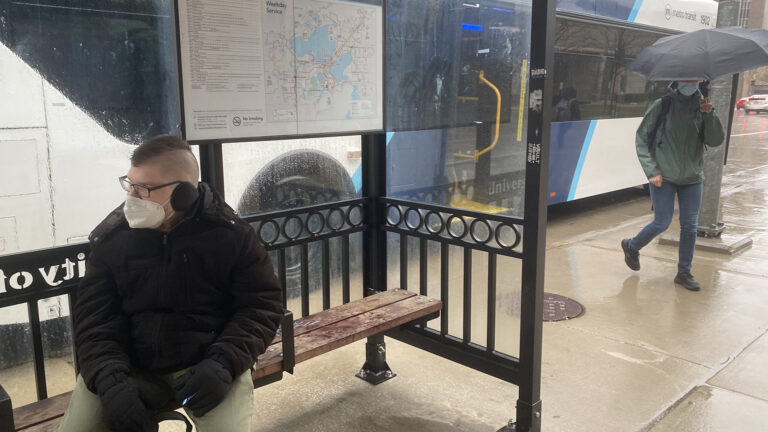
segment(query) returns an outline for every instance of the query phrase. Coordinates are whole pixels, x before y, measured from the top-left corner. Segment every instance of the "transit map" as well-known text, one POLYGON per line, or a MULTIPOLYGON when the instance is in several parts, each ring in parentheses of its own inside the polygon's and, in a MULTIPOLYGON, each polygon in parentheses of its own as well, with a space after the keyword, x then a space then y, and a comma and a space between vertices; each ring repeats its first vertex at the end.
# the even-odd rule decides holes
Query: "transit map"
POLYGON ((178 30, 186 139, 191 141, 352 132, 378 130, 383 127, 382 18, 380 6, 347 1, 281 0, 178 0, 178 30))

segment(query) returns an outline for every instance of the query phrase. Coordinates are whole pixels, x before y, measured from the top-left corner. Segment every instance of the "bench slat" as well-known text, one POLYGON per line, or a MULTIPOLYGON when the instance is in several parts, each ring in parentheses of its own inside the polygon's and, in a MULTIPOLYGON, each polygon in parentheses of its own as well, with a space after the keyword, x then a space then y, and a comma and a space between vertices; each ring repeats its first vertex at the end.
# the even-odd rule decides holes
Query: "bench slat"
POLYGON ((49 420, 43 423, 39 423, 31 426, 27 428, 21 430, 17 429, 18 432, 53 432, 59 424, 61 417, 57 417, 57 418, 49 420))
POLYGON ((31 429, 33 426, 56 420, 52 424, 57 424, 59 419, 67 408, 72 391, 55 396, 33 403, 16 408, 13 413, 16 430, 26 432, 39 429, 31 429))
MULTIPOLYGON (((442 307, 442 302, 423 296, 415 295, 401 301, 338 321, 335 325, 323 327, 295 338, 295 358, 297 364, 340 347, 399 326, 427 315, 440 311, 442 307)), ((254 380, 273 373, 281 371, 282 363, 282 348, 280 344, 270 346, 270 350, 259 358, 252 376, 254 380)))
MULTIPOLYGON (((358 315, 417 295, 418 294, 404 290, 396 289, 386 291, 341 305, 298 319, 294 320, 294 338, 306 333, 330 325, 354 315, 358 315)), ((282 335, 279 331, 270 345, 279 344, 282 340, 282 335)))

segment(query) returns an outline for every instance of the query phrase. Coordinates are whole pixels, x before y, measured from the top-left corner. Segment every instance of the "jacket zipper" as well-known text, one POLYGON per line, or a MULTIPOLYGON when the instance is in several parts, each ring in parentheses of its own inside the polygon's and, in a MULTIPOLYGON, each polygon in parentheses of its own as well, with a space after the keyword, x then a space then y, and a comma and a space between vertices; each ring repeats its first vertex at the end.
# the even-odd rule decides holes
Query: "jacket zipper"
MULTIPOLYGON (((153 348, 154 356, 153 363, 156 364, 160 361, 160 342, 159 337, 161 330, 164 316, 161 313, 155 329, 155 333, 153 339, 153 348)), ((168 254, 168 233, 163 233, 162 246, 163 244, 163 261, 162 265, 163 271, 163 284, 167 276, 168 254)), ((161 295, 164 296, 165 292, 161 290, 161 295)), ((164 302, 164 299, 160 300, 164 302)))

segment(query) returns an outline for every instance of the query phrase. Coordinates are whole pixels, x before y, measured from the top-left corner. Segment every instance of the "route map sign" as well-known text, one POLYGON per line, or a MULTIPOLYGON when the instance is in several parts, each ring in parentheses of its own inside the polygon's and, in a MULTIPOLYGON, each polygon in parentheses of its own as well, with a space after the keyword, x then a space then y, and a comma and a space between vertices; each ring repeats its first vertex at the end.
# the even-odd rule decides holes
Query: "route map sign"
POLYGON ((381 6, 362 2, 326 0, 177 0, 179 59, 186 140, 195 141, 370 131, 383 129, 383 38, 381 6))

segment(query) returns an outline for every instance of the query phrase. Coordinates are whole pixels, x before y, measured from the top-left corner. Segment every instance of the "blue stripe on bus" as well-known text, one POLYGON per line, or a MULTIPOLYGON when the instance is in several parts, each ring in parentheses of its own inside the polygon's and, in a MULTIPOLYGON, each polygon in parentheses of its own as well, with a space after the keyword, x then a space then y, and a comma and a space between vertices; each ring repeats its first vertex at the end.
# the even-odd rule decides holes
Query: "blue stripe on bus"
POLYGON ((643 0, 635 0, 634 6, 633 7, 627 20, 629 22, 634 22, 641 6, 643 2, 643 0))
MULTIPOLYGON (((352 175, 351 179, 355 192, 360 192, 362 188, 362 162, 352 175)), ((386 144, 388 147, 391 140, 395 133, 396 132, 386 132, 386 144)))
POLYGON ((573 200, 578 182, 583 166, 591 141, 597 121, 595 120, 591 120, 581 151, 578 162, 575 169, 568 196, 568 201, 573 200))
POLYGON ((548 205, 558 204, 567 201, 573 178, 585 139, 589 129, 590 121, 571 121, 567 122, 556 122, 551 124, 550 140, 551 140, 550 150, 548 196, 548 205))

